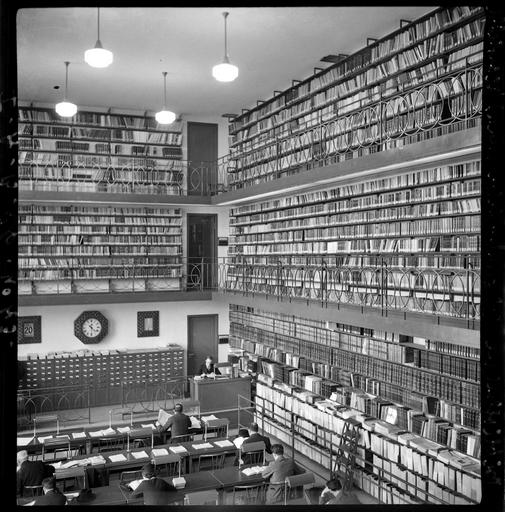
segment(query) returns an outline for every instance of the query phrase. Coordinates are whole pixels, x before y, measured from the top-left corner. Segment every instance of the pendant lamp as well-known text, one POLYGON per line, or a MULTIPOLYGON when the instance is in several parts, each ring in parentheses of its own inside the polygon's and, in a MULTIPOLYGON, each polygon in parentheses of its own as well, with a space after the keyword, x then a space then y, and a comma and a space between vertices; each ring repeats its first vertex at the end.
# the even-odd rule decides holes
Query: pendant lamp
POLYGON ((77 111, 77 106, 72 103, 67 101, 68 83, 68 70, 69 62, 65 61, 66 68, 65 89, 64 98, 62 102, 56 104, 55 107, 56 112, 62 117, 71 117, 75 115, 77 111))
POLYGON ((224 22, 224 36, 225 34, 224 43, 224 49, 225 49, 223 62, 212 67, 212 74, 214 78, 218 81, 223 82, 230 82, 234 80, 238 77, 239 72, 238 67, 230 63, 227 48, 227 18, 229 14, 228 12, 223 12, 224 22))

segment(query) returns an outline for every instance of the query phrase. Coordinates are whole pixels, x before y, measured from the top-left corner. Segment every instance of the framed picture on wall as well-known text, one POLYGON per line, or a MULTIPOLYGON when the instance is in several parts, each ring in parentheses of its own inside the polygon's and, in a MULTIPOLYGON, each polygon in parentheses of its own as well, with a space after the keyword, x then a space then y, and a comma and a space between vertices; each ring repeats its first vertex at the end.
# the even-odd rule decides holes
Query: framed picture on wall
POLYGON ((18 317, 18 344, 41 343, 41 316, 27 316, 25 317, 18 317))
POLYGON ((143 311, 137 313, 137 337, 150 337, 159 336, 159 311, 143 311))

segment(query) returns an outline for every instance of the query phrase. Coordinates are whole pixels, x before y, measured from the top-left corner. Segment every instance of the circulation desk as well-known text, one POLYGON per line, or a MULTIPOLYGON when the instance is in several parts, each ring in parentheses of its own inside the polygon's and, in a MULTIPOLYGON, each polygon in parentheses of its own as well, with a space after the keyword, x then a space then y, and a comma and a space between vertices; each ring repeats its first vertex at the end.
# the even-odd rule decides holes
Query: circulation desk
POLYGON ((250 377, 236 378, 218 377, 214 379, 209 378, 198 380, 190 379, 191 399, 200 401, 200 413, 216 411, 221 411, 229 409, 236 409, 238 402, 238 394, 250 400, 251 398, 251 381, 250 377))

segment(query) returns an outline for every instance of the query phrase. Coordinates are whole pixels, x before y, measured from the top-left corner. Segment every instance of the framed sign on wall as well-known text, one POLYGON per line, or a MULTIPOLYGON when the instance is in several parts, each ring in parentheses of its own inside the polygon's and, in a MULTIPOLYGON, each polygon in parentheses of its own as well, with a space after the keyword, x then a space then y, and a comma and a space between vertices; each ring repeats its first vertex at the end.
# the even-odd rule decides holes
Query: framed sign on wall
POLYGON ((152 337, 159 336, 159 311, 143 311, 137 313, 137 337, 152 337))
POLYGON ((40 343, 42 342, 41 335, 41 316, 27 316, 25 317, 18 317, 18 344, 40 343))

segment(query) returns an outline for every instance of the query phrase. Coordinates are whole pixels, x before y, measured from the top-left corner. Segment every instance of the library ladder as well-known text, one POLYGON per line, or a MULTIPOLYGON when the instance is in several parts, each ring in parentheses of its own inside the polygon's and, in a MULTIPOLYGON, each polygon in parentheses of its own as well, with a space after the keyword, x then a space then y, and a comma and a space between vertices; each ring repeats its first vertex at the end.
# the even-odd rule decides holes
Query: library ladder
POLYGON ((338 447, 335 460, 331 474, 331 478, 340 477, 342 480, 343 492, 351 491, 353 484, 353 479, 359 434, 358 426, 361 424, 352 418, 350 418, 345 421, 339 446, 338 447))

